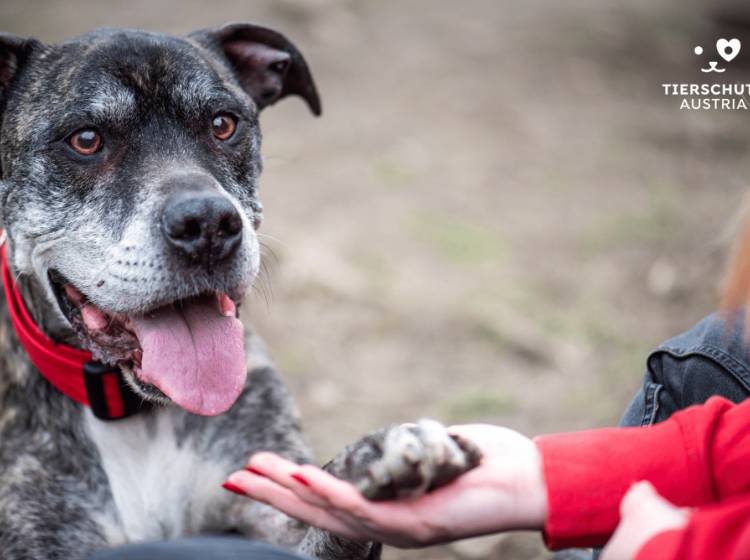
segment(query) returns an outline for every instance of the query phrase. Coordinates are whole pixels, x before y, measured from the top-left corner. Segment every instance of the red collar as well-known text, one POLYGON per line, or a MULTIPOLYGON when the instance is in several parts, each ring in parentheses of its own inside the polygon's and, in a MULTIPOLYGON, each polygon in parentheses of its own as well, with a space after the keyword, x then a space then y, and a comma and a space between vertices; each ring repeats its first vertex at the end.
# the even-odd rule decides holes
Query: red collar
POLYGON ((4 232, 0 229, 0 256, 5 296, 13 327, 20 342, 33 364, 45 379, 61 392, 73 400, 92 409, 93 414, 102 419, 112 420, 126 417, 142 409, 143 401, 134 394, 125 382, 119 368, 107 366, 93 360, 91 353, 62 344, 57 344, 45 335, 34 322, 26 307, 22 297, 16 286, 8 265, 5 245, 2 243, 4 232))

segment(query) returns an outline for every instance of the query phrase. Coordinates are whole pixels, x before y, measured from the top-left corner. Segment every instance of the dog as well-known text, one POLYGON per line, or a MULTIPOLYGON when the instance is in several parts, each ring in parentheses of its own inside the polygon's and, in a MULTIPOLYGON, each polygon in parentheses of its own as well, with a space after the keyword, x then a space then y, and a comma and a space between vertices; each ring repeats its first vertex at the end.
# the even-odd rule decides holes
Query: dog
MULTIPOLYGON (((378 559, 379 544, 348 541, 291 519, 266 505, 222 490, 221 483, 255 451, 271 450, 300 463, 313 461, 292 402, 256 334, 238 320, 238 308, 259 271, 260 253, 257 232, 264 215, 257 191, 261 170, 259 112, 286 96, 300 96, 316 116, 322 108, 309 67, 299 50, 279 32, 249 23, 234 23, 177 37, 142 31, 103 29, 56 45, 0 33, 0 225, 6 237, 3 249, 5 296, 0 302, 0 549, 5 560, 84 559, 96 550, 128 542, 167 539, 184 535, 234 533, 282 545, 318 559, 378 559)), ((353 482, 373 500, 417 495, 456 477, 479 462, 479 451, 432 421, 381 429, 351 445, 325 467, 336 476, 353 482)))

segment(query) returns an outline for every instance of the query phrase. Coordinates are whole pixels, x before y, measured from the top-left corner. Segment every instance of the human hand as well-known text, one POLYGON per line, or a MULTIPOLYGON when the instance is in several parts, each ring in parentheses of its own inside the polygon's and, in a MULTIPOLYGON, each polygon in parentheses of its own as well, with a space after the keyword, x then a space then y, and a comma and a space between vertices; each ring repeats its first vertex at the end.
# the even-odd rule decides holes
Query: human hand
POLYGON ((541 455, 535 444, 523 435, 505 428, 478 424, 451 427, 448 431, 474 442, 484 454, 480 465, 448 484, 420 497, 395 501, 369 501, 360 494, 352 484, 341 480, 312 465, 298 465, 271 453, 258 453, 250 459, 247 470, 234 473, 227 479, 231 489, 273 506, 291 516, 310 524, 354 540, 372 540, 400 547, 417 547, 511 529, 542 529, 546 518, 546 489, 543 481, 541 455))
POLYGON ((679 508, 658 494, 652 485, 648 482, 641 482, 632 486, 622 499, 620 508, 621 520, 615 532, 602 553, 600 560, 634 560, 645 544, 658 534, 665 531, 683 528, 689 521, 689 510, 685 508, 679 508))

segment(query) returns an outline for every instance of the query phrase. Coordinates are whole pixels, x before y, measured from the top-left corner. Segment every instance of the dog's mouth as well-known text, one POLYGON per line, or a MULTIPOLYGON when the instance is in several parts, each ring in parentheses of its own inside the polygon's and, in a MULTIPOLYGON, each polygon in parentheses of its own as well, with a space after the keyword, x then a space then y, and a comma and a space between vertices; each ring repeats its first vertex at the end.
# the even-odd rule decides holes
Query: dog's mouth
POLYGON ((50 279, 61 310, 87 348, 97 360, 121 367, 137 390, 145 396, 157 399, 167 397, 191 413, 210 416, 220 414, 229 409, 238 397, 245 383, 246 373, 242 323, 238 320, 236 303, 225 294, 213 292, 175 301, 143 313, 131 314, 111 313, 95 305, 78 289, 57 272, 50 271, 50 279))

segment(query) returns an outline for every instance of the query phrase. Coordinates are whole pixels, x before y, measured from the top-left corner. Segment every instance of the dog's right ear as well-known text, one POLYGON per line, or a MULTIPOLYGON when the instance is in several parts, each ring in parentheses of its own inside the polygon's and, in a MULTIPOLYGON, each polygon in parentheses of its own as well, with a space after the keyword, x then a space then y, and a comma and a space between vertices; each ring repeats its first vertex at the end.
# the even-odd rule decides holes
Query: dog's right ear
MULTIPOLYGON (((42 44, 35 39, 27 39, 12 34, 0 32, 0 121, 4 112, 7 99, 7 94, 15 78, 28 59, 31 53, 37 48, 41 48, 42 44)), ((0 193, 2 193, 3 187, 2 179, 3 177, 3 170, 0 164, 0 193)))
POLYGON ((34 50, 41 47, 41 43, 35 39, 30 39, 24 38, 8 33, 0 33, 0 108, 3 106, 7 92, 18 73, 34 50))

